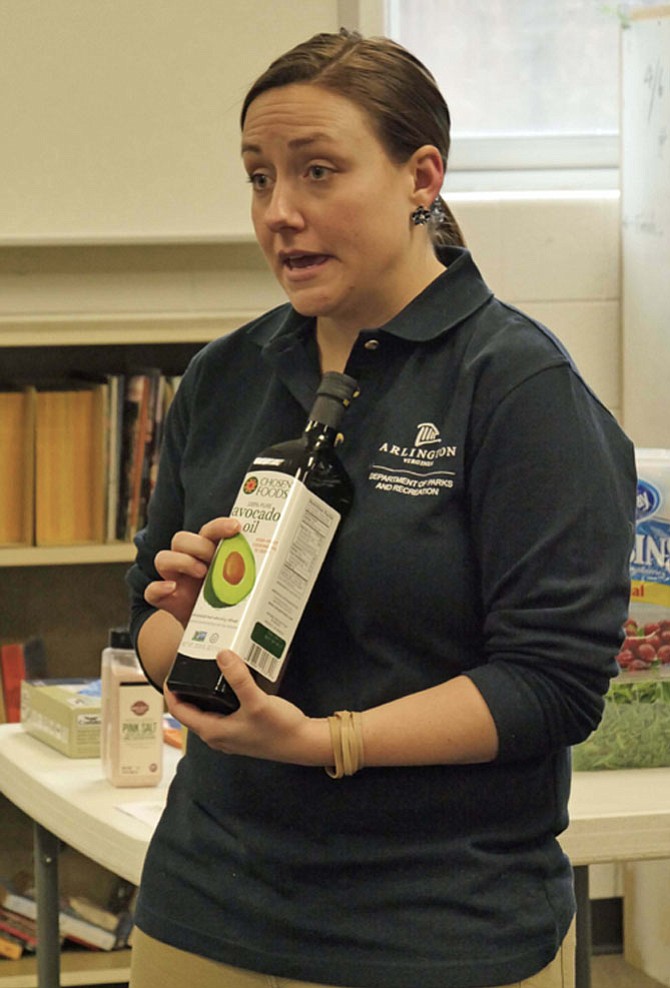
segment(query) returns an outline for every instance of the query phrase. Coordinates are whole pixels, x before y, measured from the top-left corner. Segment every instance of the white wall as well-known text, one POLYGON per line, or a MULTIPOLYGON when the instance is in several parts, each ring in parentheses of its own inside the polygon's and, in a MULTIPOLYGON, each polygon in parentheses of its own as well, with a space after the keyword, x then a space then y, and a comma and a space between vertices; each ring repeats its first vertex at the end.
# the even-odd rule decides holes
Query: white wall
POLYGON ((457 217, 482 272, 492 288, 501 298, 516 305, 547 325, 568 348, 585 378, 604 403, 619 416, 621 408, 620 279, 619 274, 619 198, 613 193, 567 194, 558 195, 512 196, 485 199, 457 195, 451 200, 457 217))
POLYGON ((238 117, 245 92, 271 59, 315 32, 338 30, 337 0, 264 0, 252 5, 243 0, 47 0, 2 0, 2 28, 0 32, 0 132, 3 136, 3 152, 0 156, 0 241, 75 239, 97 242, 122 239, 232 237, 251 232, 244 206, 244 179, 239 168, 238 117))
MULTIPOLYGON (((51 330, 71 326, 75 335, 90 333, 92 339, 103 343, 125 326, 130 332, 138 322, 155 326, 157 338, 168 329, 177 339, 180 332, 194 338, 205 323, 210 336, 228 330, 284 299, 255 245, 250 241, 227 244, 117 245, 0 248, 0 342, 48 342, 51 330)), ((547 324, 567 346, 584 376, 605 404, 618 415, 621 407, 621 358, 619 304, 619 208, 616 196, 595 194, 587 197, 482 199, 456 195, 450 200, 483 275, 497 294, 547 324)))

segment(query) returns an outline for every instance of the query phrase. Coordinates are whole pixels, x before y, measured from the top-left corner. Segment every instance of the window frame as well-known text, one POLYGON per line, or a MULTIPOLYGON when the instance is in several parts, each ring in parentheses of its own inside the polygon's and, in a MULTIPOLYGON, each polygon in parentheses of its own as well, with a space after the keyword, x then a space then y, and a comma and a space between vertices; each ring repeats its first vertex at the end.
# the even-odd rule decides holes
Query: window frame
MULTIPOLYGON (((620 133, 612 131, 603 133, 478 135, 465 133, 454 133, 445 186, 447 190, 467 192, 485 190, 499 191, 538 190, 618 190, 620 186, 620 133)), ((358 14, 358 29, 367 34, 384 34, 397 38, 399 33, 398 0, 357 0, 358 14)))

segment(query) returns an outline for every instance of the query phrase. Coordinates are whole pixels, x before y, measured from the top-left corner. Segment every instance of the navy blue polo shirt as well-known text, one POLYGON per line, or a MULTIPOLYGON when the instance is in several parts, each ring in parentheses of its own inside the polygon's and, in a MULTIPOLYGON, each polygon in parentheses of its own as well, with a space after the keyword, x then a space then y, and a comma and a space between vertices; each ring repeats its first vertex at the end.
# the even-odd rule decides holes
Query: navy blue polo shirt
MULTIPOLYGON (((354 483, 355 503, 340 529, 299 628, 281 692, 309 715, 323 716, 342 708, 362 710, 464 673, 473 679, 492 712, 500 738, 499 758, 487 765, 369 768, 336 783, 321 770, 219 754, 192 737, 149 851, 138 905, 137 924, 153 937, 224 962, 281 977, 364 988, 469 988, 520 981, 549 963, 566 931, 574 908, 570 867, 555 838, 567 824, 570 748, 597 725, 627 611, 635 483, 633 448, 549 330, 493 297, 465 249, 450 248, 440 255, 447 270, 385 327, 361 331, 345 370, 359 381, 360 395, 346 414, 340 456, 354 483)), ((155 573, 152 559, 178 529, 193 529, 229 510, 248 465, 260 449, 301 433, 320 376, 313 323, 285 305, 201 350, 189 365, 170 411, 157 486, 128 580, 133 594, 133 633, 151 612, 141 595, 155 573)))

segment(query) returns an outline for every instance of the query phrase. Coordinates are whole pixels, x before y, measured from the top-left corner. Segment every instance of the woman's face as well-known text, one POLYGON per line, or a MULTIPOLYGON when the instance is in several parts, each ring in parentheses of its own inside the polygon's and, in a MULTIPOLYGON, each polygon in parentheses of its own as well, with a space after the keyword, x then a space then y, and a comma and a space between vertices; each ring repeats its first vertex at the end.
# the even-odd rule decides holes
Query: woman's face
POLYGON ((412 266, 412 234, 410 214, 414 206, 415 177, 411 163, 399 165, 391 161, 375 133, 366 113, 345 97, 312 84, 293 84, 262 93, 249 107, 242 134, 242 156, 252 187, 252 218, 257 238, 270 266, 296 310, 305 315, 331 320, 334 327, 352 330, 377 327, 397 313, 415 293, 410 285, 412 266))

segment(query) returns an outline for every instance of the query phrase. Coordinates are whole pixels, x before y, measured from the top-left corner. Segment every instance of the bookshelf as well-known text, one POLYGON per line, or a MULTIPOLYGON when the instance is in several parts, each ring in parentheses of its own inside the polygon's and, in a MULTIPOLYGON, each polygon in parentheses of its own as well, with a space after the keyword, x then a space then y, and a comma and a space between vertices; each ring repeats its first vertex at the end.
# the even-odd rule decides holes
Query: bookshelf
POLYGON ((0 568, 89 564, 101 564, 133 561, 134 547, 131 543, 111 543, 109 544, 70 546, 0 548, 0 568))
MULTIPOLYGON (((22 640, 38 633, 44 638, 51 676, 99 676, 100 656, 109 628, 127 623, 128 607, 124 575, 135 554, 131 542, 43 547, 33 546, 0 548, 0 596, 3 602, 0 641, 22 640)), ((134 318, 31 319, 25 322, 0 320, 0 359, 3 379, 64 376, 74 371, 96 374, 111 369, 129 370, 135 365, 156 366, 171 374, 181 373, 191 356, 205 343, 249 319, 254 313, 227 313, 218 317, 134 318)), ((126 983, 129 975, 129 950, 101 953, 67 948, 63 951, 61 985, 114 985, 126 983)), ((30 867, 32 848, 30 823, 0 795, 0 813, 6 838, 0 851, 0 874, 10 874, 18 863, 30 867)), ((18 961, 0 960, 0 988, 35 988, 37 983, 36 958, 25 956, 18 961)), ((92 888, 99 887, 100 876, 90 870, 90 863, 70 849, 74 867, 79 867, 92 888)))
MULTIPOLYGON (((108 628, 127 622, 127 597, 123 576, 135 553, 132 543, 112 543, 102 544, 0 547, 0 594, 3 600, 2 641, 21 640, 39 633, 45 640, 51 674, 64 676, 97 675, 108 628)), ((127 373, 139 366, 155 366, 170 374, 180 374, 193 354, 210 340, 238 325, 238 313, 228 313, 225 317, 165 318, 74 319, 33 319, 23 325, 15 320, 0 320, 0 348, 3 381, 63 378, 74 373, 97 375, 111 370, 127 373)))
MULTIPOLYGON (((61 978, 60 983, 63 987, 70 986, 114 985, 128 982, 130 967, 130 950, 123 950, 106 953, 91 952, 80 950, 63 951, 61 958, 61 978)), ((37 969, 35 957, 26 957, 16 961, 5 961, 0 964, 0 988, 37 988, 37 969)))
MULTIPOLYGON (((240 324, 233 313, 226 318, 177 319, 165 326, 162 319, 138 321, 137 325, 127 318, 118 320, 32 320, 23 326, 15 321, 0 320, 0 383, 4 386, 51 383, 77 377, 95 379, 109 372, 129 375, 139 369, 155 365, 168 375, 180 375, 193 354, 209 340, 240 324)), ((0 568, 127 562, 133 558, 132 543, 108 543, 50 546, 0 546, 0 568)), ((244 322, 245 314, 240 314, 240 320, 244 322)))

